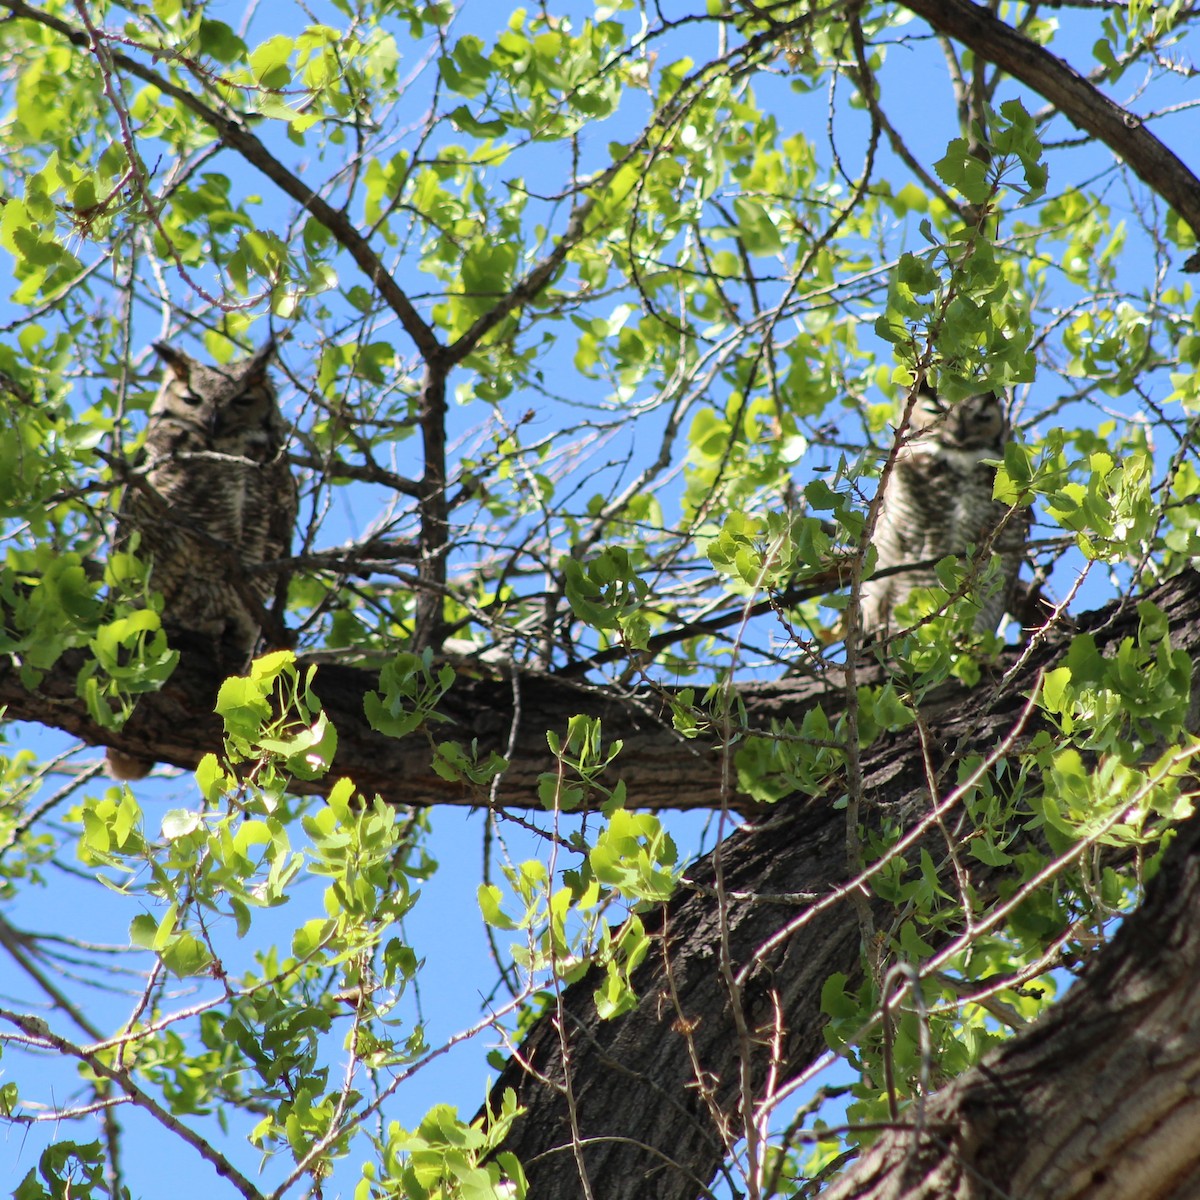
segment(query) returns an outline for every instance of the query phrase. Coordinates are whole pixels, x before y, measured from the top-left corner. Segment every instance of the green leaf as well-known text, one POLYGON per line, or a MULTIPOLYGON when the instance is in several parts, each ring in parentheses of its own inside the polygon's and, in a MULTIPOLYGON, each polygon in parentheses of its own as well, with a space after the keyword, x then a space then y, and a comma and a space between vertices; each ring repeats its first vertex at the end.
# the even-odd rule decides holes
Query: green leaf
POLYGON ((133 918, 130 924, 130 940, 132 944, 147 949, 154 949, 158 930, 158 922, 148 914, 139 914, 133 918))
POLYGON ((736 197, 733 202, 734 211, 738 219, 738 233, 748 252, 754 255, 774 255, 782 252, 783 244, 778 228, 768 212, 763 206, 745 197, 736 197))
POLYGON ((206 974, 212 963, 212 956, 201 941, 189 933, 184 932, 177 935, 159 953, 164 966, 175 976, 182 979, 206 974))
POLYGON ((486 923, 492 927, 504 930, 514 930, 520 927, 505 914, 501 906, 502 895, 499 889, 493 885, 481 884, 478 890, 477 896, 480 909, 486 923))
POLYGON ((279 33, 260 45, 250 54, 249 61, 251 69, 261 86, 272 89, 284 89, 290 85, 292 77, 289 62, 295 45, 292 39, 279 33))
POLYGON ((203 821, 200 813, 185 809, 177 809, 167 812, 162 818, 162 833, 164 838, 170 842, 190 835, 203 828, 203 821))
POLYGON ((948 144, 946 154, 934 163, 934 169, 940 180, 949 187, 956 189, 970 204, 983 205, 990 201, 995 191, 988 176, 988 167, 984 161, 969 152, 967 139, 955 138, 948 144))
POLYGON ((448 119, 457 130, 482 138, 492 138, 504 136, 508 129, 508 125, 503 121, 497 119, 481 120, 475 118, 466 105, 460 105, 448 114, 448 119))
POLYGON ((244 58, 246 54, 246 45, 229 26, 223 22, 205 17, 199 22, 199 39, 201 51, 224 64, 231 64, 244 58))

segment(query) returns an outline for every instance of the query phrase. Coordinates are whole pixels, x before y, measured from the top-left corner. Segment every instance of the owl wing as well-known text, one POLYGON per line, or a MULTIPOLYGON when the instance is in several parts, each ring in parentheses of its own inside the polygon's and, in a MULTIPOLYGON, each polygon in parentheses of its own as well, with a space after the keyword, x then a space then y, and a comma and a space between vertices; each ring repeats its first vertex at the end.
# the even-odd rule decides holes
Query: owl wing
POLYGON ((898 456, 886 488, 873 539, 876 550, 875 574, 863 583, 860 595, 863 632, 885 635, 893 612, 910 597, 915 588, 937 586, 938 580, 933 566, 914 567, 879 577, 881 571, 939 559, 952 552, 942 548, 953 540, 952 515, 945 502, 946 464, 937 457, 909 447, 898 456))
MULTIPOLYGON (((279 454, 262 468, 260 481, 261 511, 265 518, 259 561, 267 562, 289 557, 299 509, 298 488, 284 451, 280 450, 279 454)), ((269 643, 290 644, 284 633, 283 620, 290 572, 285 569, 263 576, 262 603, 272 617, 275 628, 264 631, 269 643)))
POLYGON ((991 541, 991 551, 999 556, 999 568, 994 574, 981 567, 973 597, 981 608, 974 623, 977 630, 993 632, 1013 601, 1018 575, 1025 554, 1029 517, 1025 510, 1012 511, 992 498, 993 470, 980 459, 1000 457, 1003 451, 980 451, 973 463, 958 462, 955 457, 912 447, 906 448, 897 459, 881 508, 874 540, 877 551, 876 572, 918 563, 929 564, 866 580, 861 589, 862 627, 867 634, 887 634, 893 612, 919 588, 940 586, 934 563, 944 557, 965 555, 968 546, 981 547, 991 541))
POLYGON ((980 603, 980 612, 975 623, 976 629, 983 632, 994 632, 1006 612, 1012 612, 1017 593, 1020 570, 1026 558, 1026 549, 1031 521, 1031 514, 1028 509, 1010 509, 1002 503, 991 501, 991 510, 987 522, 985 537, 999 526, 992 541, 991 552, 998 557, 998 566, 995 574, 982 578, 977 596, 980 603))

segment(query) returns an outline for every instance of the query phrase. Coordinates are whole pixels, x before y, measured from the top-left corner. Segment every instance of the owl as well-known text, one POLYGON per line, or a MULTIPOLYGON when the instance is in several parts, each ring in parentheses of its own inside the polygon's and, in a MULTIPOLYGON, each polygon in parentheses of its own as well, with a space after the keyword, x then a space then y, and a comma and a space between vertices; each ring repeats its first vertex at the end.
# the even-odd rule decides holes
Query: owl
POLYGON ((970 545, 978 551, 991 540, 989 550, 999 556, 999 569, 993 574, 986 559, 976 564, 969 594, 979 607, 975 628, 992 633, 1012 602, 1027 535, 1027 514, 992 499, 995 469, 984 460, 1002 459, 1010 432, 1001 398, 990 391, 949 404, 925 386, 912 409, 908 439, 898 452, 886 488, 874 535, 877 557, 874 575, 861 585, 862 630, 868 635, 883 636, 899 627, 892 614, 917 588, 940 586, 933 564, 948 555, 965 556, 970 545), (924 565, 882 577, 878 572, 911 563, 924 565))
MULTIPOLYGON (((156 342, 154 348, 165 364, 161 387, 150 411, 144 447, 119 507, 116 549, 127 548, 137 533, 136 554, 149 565, 151 588, 163 596, 162 623, 169 642, 176 647, 214 655, 223 672, 241 671, 253 654, 265 625, 276 623, 269 609, 285 581, 279 572, 246 570, 288 556, 298 508, 297 488, 286 458, 287 431, 267 369, 275 344, 270 341, 251 357, 222 367, 203 365, 169 344, 156 342)), ((153 764, 108 750, 110 770, 119 778, 141 778, 153 764)))

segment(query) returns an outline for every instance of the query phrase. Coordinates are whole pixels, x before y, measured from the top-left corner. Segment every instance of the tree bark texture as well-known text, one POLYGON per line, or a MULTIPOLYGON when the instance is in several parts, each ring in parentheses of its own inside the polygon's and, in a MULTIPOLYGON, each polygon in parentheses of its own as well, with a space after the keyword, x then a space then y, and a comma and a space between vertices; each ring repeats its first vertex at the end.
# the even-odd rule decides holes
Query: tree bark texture
MULTIPOLYGON (((565 732, 569 716, 582 713, 602 719, 605 744, 623 741, 617 769, 628 785, 629 807, 647 811, 731 807, 750 811, 748 798, 730 791, 718 738, 685 738, 673 728, 669 701, 674 688, 619 690, 536 671, 481 675, 483 667, 463 666, 439 707, 440 722, 400 740, 373 731, 363 713, 363 695, 379 687, 376 670, 316 662, 300 656, 300 671, 317 666, 314 689, 339 735, 338 752, 326 781, 296 782, 296 792, 321 793, 343 774, 353 779, 361 791, 400 805, 487 805, 486 791, 444 779, 431 768, 433 740, 476 741, 481 757, 492 751, 509 758, 498 799, 504 807, 541 810, 537 779, 555 765, 546 750, 545 731, 565 732)), ((78 691, 80 673, 89 660, 86 651, 68 651, 29 688, 23 683, 19 662, 0 655, 0 706, 8 719, 34 722, 65 731, 92 745, 111 746, 128 755, 194 770, 205 753, 221 751, 221 721, 212 714, 221 674, 211 655, 184 650, 180 664, 150 705, 121 731, 108 730, 93 719, 78 691)), ((771 721, 799 720, 818 702, 831 713, 844 707, 845 683, 843 671, 833 667, 823 676, 738 685, 735 694, 748 719, 736 736, 769 731, 771 721)), ((954 683, 943 686, 923 708, 930 715, 976 708, 992 691, 986 684, 974 692, 954 683)), ((1063 636, 1050 637, 1006 690, 1010 709, 1016 692, 1035 677, 1030 672, 1062 651, 1063 636)), ((1189 574, 1160 591, 1177 602, 1197 584, 1189 574)), ((990 672, 993 681, 1011 668, 1019 653, 1011 649, 1002 654, 990 672)), ((859 684, 881 683, 885 674, 875 665, 859 670, 859 684)), ((1078 618, 1082 629, 1107 619, 1102 612, 1078 618)))
MULTIPOLYGON (((611 1200, 692 1200, 715 1175, 744 1126, 740 1111, 760 1100, 770 1070, 782 1081, 796 1076, 824 1051, 821 987, 834 971, 861 980, 862 903, 882 936, 891 930, 897 914, 863 888, 859 908, 852 901, 845 837, 847 813, 836 808, 837 780, 826 794, 782 800, 765 817, 733 835, 694 868, 653 929, 659 941, 633 978, 640 1000, 636 1010, 614 1021, 600 1020, 593 999, 598 973, 564 990, 561 1003, 532 1028, 492 1089, 492 1107, 510 1087, 526 1110, 505 1144, 525 1165, 537 1200, 572 1200, 585 1194, 577 1161, 581 1160, 595 1196, 611 1200), (804 907, 827 904, 804 924, 789 926, 804 907), (720 905, 714 894, 718 866, 728 900, 720 905), (731 1131, 727 1145, 718 1131, 723 1123, 731 1131), (768 1050, 777 1041, 779 1060, 768 1050)), ((986 754, 1016 728, 1037 675, 1063 653, 1068 637, 1043 642, 1002 688, 989 683, 927 715, 927 741, 944 779, 962 755, 986 754)), ((865 796, 860 818, 866 828, 911 827, 929 813, 926 752, 914 729, 875 745, 863 762, 865 796)), ((1149 597, 1168 611, 1174 646, 1200 654, 1200 576, 1187 573, 1157 588, 1149 597)), ((1080 628, 1093 633, 1103 653, 1136 632, 1137 609, 1127 601, 1079 618, 1080 628)), ((907 858, 928 849, 951 892, 954 884, 943 833, 933 825, 907 858)), ((970 863, 970 882, 976 896, 986 902, 1006 879, 1006 870, 970 863)), ((1021 738, 1038 728, 1030 719, 1021 738)))
MULTIPOLYGON (((400 805, 487 805, 487 791, 444 779, 431 768, 433 741, 477 741, 481 757, 492 751, 509 758, 498 799, 504 807, 541 810, 537 778, 554 767, 545 738, 547 729, 565 735, 569 716, 582 713, 601 718, 606 745, 622 738, 620 769, 630 788, 630 806, 649 811, 720 807, 723 797, 736 805, 723 783, 720 754, 712 741, 684 738, 673 730, 667 694, 674 689, 623 691, 535 672, 479 675, 480 667, 464 666, 438 708, 440 721, 400 740, 373 731, 363 712, 363 696, 379 687, 379 671, 312 661, 301 656, 300 672, 318 666, 313 688, 338 732, 338 750, 330 775, 323 781, 295 783, 297 793, 321 793, 343 774, 353 779, 361 791, 400 805)), ((21 680, 20 663, 0 655, 0 704, 8 719, 35 722, 73 734, 89 744, 114 747, 129 756, 194 770, 205 753, 221 751, 222 723, 212 712, 222 676, 211 654, 183 652, 178 667, 143 714, 137 710, 124 730, 108 730, 94 720, 78 693, 77 680, 89 657, 84 651, 67 652, 28 689, 21 680)), ((819 700, 841 704, 840 675, 816 680, 796 679, 739 688, 755 726, 765 730, 771 718, 798 717, 819 700)))
POLYGON ((823 1195, 829 1200, 989 1200, 1000 1196, 1039 1200, 1188 1200, 1200 1195, 1200 895, 1200 819, 1193 818, 1181 828, 1140 910, 1127 919, 1112 941, 1091 960, 1069 994, 1040 1020, 936 1095, 919 1117, 909 1110, 908 1125, 885 1134, 844 1179, 823 1195))

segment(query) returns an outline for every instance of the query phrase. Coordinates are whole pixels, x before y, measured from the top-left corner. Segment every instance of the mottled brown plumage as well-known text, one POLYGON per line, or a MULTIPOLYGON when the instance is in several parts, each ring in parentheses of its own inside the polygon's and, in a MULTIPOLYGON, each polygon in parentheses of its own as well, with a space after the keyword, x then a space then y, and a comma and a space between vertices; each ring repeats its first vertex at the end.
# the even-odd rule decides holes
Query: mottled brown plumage
MULTIPOLYGON (((251 357, 222 367, 205 366, 166 343, 154 344, 165 365, 161 388, 151 408, 145 444, 119 508, 116 548, 129 548, 136 531, 138 556, 150 565, 150 587, 163 595, 162 622, 169 641, 179 648, 213 654, 225 672, 241 671, 254 652, 282 578, 277 571, 253 572, 245 568, 287 557, 297 513, 297 489, 286 458, 287 428, 266 368, 275 348, 270 342, 251 357)), ((141 778, 153 764, 109 750, 110 770, 120 778, 141 778)))
POLYGON ((913 407, 906 441, 897 454, 880 509, 873 542, 877 549, 876 573, 861 585, 862 628, 867 635, 883 636, 898 629, 893 613, 918 588, 940 586, 933 563, 949 555, 965 556, 970 545, 978 555, 990 542, 990 552, 999 556, 999 570, 993 575, 986 560, 976 562, 969 595, 979 607, 975 629, 992 632, 1012 602, 1027 536, 1027 514, 992 500, 995 469, 984 461, 1002 459, 1010 431, 1001 399, 990 391, 950 404, 924 388, 913 407), (880 578, 879 571, 908 563, 928 564, 880 578))

